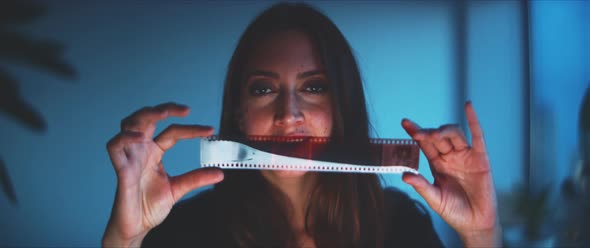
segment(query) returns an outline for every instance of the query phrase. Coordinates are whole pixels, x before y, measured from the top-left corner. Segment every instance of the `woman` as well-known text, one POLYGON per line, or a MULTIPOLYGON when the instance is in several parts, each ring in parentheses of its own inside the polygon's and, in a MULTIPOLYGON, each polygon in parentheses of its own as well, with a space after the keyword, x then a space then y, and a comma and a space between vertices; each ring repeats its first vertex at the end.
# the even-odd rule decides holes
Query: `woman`
MULTIPOLYGON (((164 152, 180 140, 213 135, 213 128, 196 125, 172 125, 153 139, 156 122, 171 116, 187 116, 189 108, 172 102, 158 106, 143 108, 122 121, 121 130, 107 145, 119 181, 112 214, 103 239, 104 246, 185 246, 189 245, 209 247, 342 247, 441 246, 429 218, 422 208, 403 193, 391 189, 383 190, 377 176, 368 174, 341 174, 289 171, 223 171, 216 169, 200 169, 175 177, 167 176, 161 161, 164 152), (216 183, 214 189, 175 205, 178 200, 190 190, 216 183)), ((335 25, 321 13, 304 4, 278 4, 265 11, 252 22, 242 36, 232 57, 227 73, 219 135, 229 138, 247 135, 314 136, 328 136, 347 145, 339 155, 339 160, 351 162, 368 158, 360 147, 368 142, 369 125, 360 73, 348 43, 335 25)), ((422 176, 404 175, 403 180, 414 187, 432 208, 457 231, 467 246, 499 246, 500 229, 496 216, 495 194, 482 133, 471 103, 466 103, 466 112, 473 139, 473 147, 469 146, 464 135, 456 125, 446 125, 436 129, 423 129, 409 120, 402 120, 402 126, 419 145, 429 161, 436 182, 430 184, 422 176)))

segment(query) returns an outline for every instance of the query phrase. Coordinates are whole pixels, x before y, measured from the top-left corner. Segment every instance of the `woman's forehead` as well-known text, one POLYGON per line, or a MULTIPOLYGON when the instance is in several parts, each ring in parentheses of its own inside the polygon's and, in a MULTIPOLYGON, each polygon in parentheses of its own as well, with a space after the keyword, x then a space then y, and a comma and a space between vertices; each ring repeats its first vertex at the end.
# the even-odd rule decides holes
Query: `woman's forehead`
POLYGON ((260 70, 276 72, 280 74, 289 72, 296 73, 313 70, 322 70, 323 68, 317 47, 313 40, 309 35, 302 31, 296 30, 289 30, 274 34, 262 40, 255 46, 253 51, 249 57, 247 64, 247 71, 260 70))

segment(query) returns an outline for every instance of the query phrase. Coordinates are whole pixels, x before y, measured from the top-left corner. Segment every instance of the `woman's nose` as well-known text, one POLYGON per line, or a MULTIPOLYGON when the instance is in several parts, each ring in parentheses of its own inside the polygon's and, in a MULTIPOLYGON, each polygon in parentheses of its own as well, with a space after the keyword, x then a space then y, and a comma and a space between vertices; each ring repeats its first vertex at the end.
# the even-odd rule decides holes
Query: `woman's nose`
POLYGON ((304 117, 300 105, 299 101, 296 95, 291 93, 281 93, 277 99, 277 103, 274 120, 276 126, 285 126, 298 125, 303 123, 304 117))

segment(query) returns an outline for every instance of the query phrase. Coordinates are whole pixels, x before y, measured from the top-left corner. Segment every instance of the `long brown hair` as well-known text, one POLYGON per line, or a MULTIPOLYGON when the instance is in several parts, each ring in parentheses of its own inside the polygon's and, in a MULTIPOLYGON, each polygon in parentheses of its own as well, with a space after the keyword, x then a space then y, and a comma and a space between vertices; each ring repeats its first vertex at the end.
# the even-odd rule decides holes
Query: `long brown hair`
MULTIPOLYGON (((225 84, 219 135, 226 138, 242 136, 236 117, 239 109, 241 87, 243 87, 245 66, 254 47, 263 39, 278 32, 293 29, 305 31, 314 41, 331 85, 333 104, 333 125, 331 138, 344 146, 338 148, 336 159, 342 162, 353 162, 366 159, 369 155, 363 147, 369 143, 369 123, 361 77, 358 67, 348 42, 332 21, 322 13, 306 4, 279 3, 271 7, 258 16, 246 29, 239 41, 229 64, 225 84)), ((378 176, 370 174, 349 174, 321 173, 309 199, 309 204, 306 209, 305 229, 314 239, 317 247, 383 247, 383 192, 378 176)), ((215 192, 225 215, 219 221, 224 223, 237 244, 243 247, 292 247, 298 245, 289 221, 291 205, 287 197, 265 180, 258 171, 227 171, 223 182, 215 185, 215 192)))

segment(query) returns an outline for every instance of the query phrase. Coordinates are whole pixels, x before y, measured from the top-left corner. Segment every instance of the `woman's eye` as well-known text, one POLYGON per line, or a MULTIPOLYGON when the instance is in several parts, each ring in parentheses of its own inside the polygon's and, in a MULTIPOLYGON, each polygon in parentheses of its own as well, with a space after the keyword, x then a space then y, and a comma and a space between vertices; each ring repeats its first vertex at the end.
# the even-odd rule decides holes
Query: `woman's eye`
POLYGON ((273 92, 272 88, 269 84, 265 83, 254 83, 249 87, 248 92, 253 96, 262 96, 273 92))
POLYGON ((271 92, 271 89, 269 88, 254 88, 252 89, 251 90, 251 94, 254 95, 262 95, 267 94, 271 92))
POLYGON ((306 85, 304 90, 307 92, 316 94, 320 94, 325 93, 328 89, 327 84, 325 83, 311 83, 307 85, 306 85))

